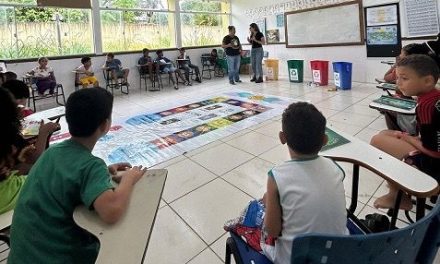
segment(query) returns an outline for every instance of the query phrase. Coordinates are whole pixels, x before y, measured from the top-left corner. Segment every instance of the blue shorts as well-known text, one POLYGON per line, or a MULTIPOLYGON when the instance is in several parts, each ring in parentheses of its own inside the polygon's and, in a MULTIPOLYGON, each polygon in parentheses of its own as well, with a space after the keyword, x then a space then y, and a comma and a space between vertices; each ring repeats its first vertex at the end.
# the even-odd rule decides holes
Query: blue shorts
POLYGON ((173 66, 167 66, 169 67, 165 67, 162 71, 162 72, 167 73, 174 73, 176 70, 177 69, 173 66))

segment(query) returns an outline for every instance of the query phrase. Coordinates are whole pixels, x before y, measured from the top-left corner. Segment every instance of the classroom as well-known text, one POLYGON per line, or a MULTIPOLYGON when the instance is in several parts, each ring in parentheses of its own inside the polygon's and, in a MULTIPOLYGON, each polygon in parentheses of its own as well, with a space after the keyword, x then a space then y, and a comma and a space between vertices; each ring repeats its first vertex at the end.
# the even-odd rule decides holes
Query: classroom
POLYGON ((0 136, 0 264, 31 263, 253 264, 324 263, 440 263, 440 82, 440 0, 86 0, 66 1, 44 0, 0 0, 0 106, 2 129, 0 136))

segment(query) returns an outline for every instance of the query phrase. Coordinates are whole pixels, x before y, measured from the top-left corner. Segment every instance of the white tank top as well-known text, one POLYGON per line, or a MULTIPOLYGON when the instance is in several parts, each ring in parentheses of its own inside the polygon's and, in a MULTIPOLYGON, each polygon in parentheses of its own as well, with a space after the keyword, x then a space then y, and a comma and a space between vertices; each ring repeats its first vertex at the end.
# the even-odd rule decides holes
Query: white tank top
POLYGON ((282 236, 277 239, 275 243, 275 255, 273 259, 275 264, 290 264, 290 260, 293 240, 296 235, 307 233, 320 233, 341 235, 348 234, 346 223, 347 219, 345 193, 343 183, 344 173, 342 169, 330 159, 318 156, 318 157, 306 160, 294 160, 288 161, 281 165, 274 167, 268 174, 274 178, 278 189, 282 211, 282 236))

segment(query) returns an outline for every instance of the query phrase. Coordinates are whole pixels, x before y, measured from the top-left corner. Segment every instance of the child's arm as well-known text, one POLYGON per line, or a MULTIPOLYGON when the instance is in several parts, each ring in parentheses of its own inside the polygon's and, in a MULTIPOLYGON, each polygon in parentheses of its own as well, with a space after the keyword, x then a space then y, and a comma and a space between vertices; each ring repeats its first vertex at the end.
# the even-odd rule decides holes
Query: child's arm
POLYGON ((395 66, 392 67, 386 72, 384 76, 384 80, 387 82, 395 82, 397 78, 395 70, 395 66))
POLYGON ((265 201, 266 207, 266 212, 264 221, 264 225, 267 233, 271 236, 276 237, 280 236, 282 229, 282 212, 280 203, 279 199, 279 195, 276 183, 273 177, 269 176, 267 183, 267 191, 265 196, 266 202, 265 201))
POLYGON ((36 162, 40 155, 45 151, 47 144, 48 137, 54 132, 60 128, 59 124, 51 122, 46 123, 46 125, 42 120, 41 122, 37 139, 35 143, 35 150, 30 158, 27 162, 28 163, 32 164, 36 162))
POLYGON ((96 211, 102 220, 107 223, 110 224, 116 223, 121 217, 127 209, 130 197, 133 190, 134 186, 138 181, 142 177, 146 171, 146 168, 142 168, 142 166, 136 166, 131 169, 127 170, 123 175, 121 179, 120 184, 113 190, 108 190, 104 192, 94 201, 93 206, 96 211))
POLYGON ((422 142, 419 137, 415 136, 411 136, 405 133, 400 132, 396 132, 396 136, 401 139, 405 141, 410 144, 418 150, 427 155, 431 157, 438 158, 440 158, 440 156, 439 152, 434 151, 427 149, 423 146, 422 142))

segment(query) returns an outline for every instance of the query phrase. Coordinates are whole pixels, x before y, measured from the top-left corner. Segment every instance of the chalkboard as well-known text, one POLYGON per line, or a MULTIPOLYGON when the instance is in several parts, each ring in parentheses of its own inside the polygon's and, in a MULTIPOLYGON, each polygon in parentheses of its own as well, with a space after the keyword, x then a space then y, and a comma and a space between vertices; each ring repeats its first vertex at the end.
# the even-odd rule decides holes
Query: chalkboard
POLYGON ((289 12, 285 12, 286 48, 310 47, 331 46, 360 45, 364 45, 362 1, 352 1, 349 2, 321 7, 289 12))

